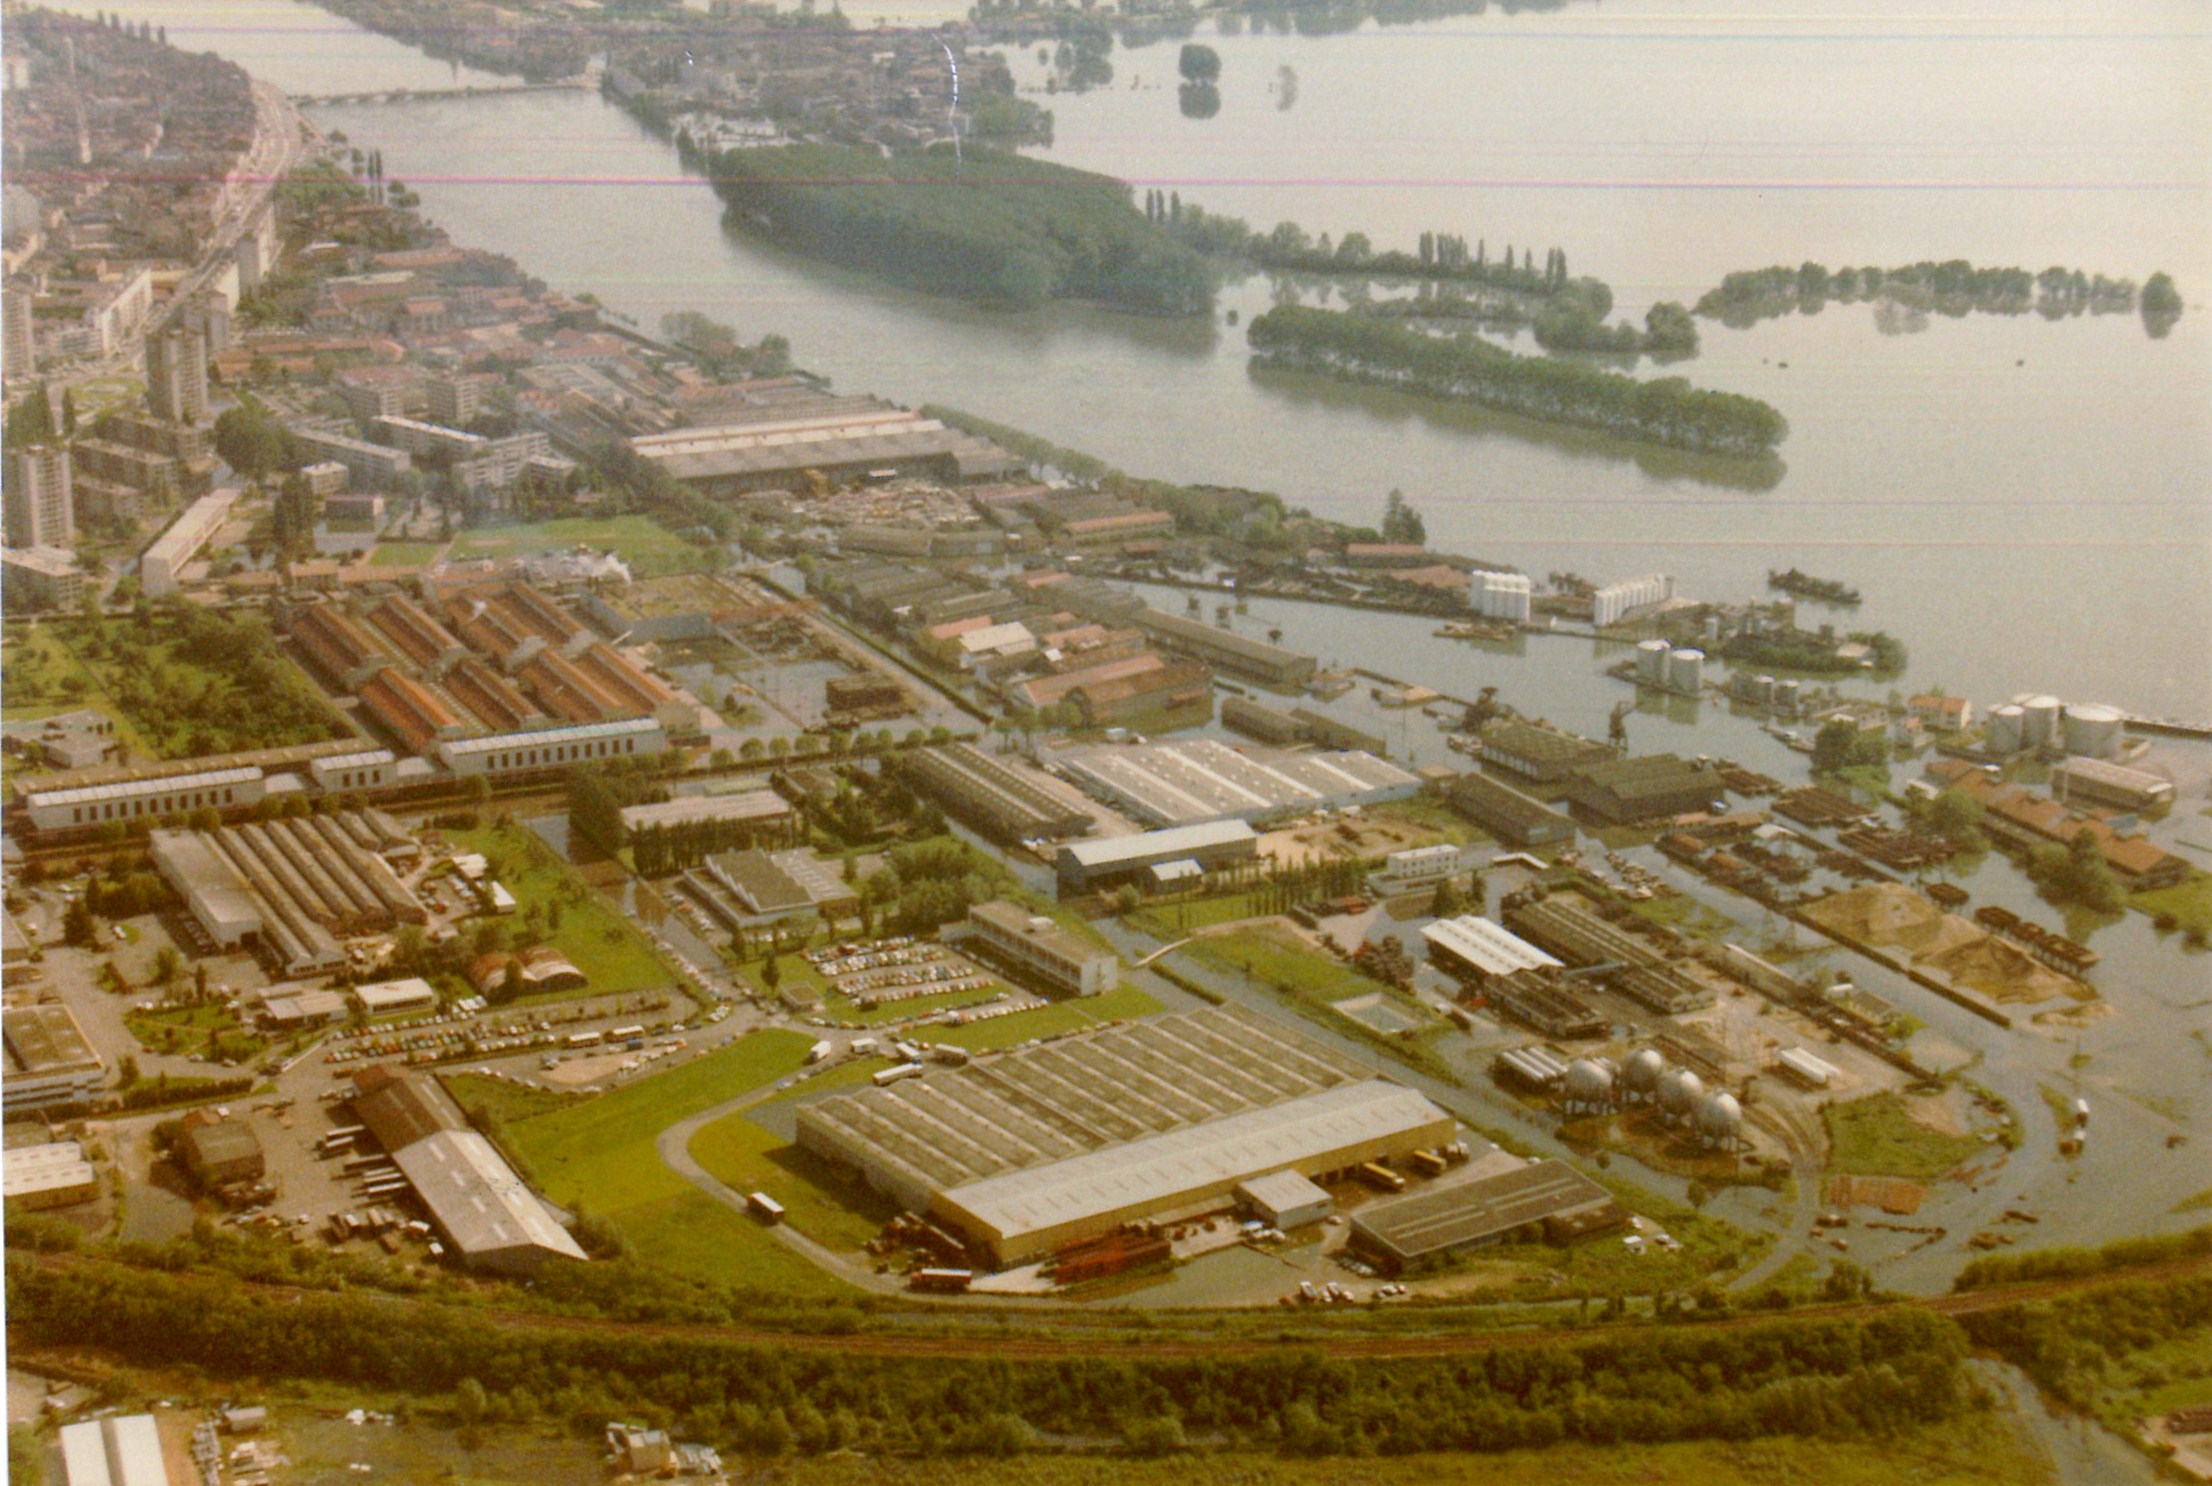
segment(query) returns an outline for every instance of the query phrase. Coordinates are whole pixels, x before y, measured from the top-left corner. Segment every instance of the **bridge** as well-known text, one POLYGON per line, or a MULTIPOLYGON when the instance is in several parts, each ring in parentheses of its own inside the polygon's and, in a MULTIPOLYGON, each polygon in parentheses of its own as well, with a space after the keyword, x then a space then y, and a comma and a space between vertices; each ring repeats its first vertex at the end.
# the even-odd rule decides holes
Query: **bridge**
POLYGON ((295 106, 305 107, 426 102, 502 96, 537 92, 587 90, 597 86, 591 78, 580 76, 547 82, 488 85, 468 85, 451 88, 385 90, 345 94, 319 95, 294 95, 295 106))

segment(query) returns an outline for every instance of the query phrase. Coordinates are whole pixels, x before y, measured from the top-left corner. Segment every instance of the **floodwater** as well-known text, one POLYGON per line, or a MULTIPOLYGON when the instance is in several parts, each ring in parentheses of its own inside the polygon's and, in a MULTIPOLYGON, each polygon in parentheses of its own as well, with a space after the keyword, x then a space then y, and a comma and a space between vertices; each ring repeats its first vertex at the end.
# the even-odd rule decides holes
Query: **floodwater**
MULTIPOLYGON (((1766 567, 1796 565, 1862 588, 1861 622, 1902 635, 1915 649, 1909 680, 1992 697, 2032 689, 2154 713, 2212 716, 2212 94, 2212 32, 2189 0, 2100 5, 1969 0, 1933 16, 1909 0, 1719 0, 1687 14, 1669 0, 1617 0, 1542 14, 1488 14, 1336 37, 1205 36, 1223 55, 1222 112, 1201 122, 1178 112, 1172 42, 1116 54, 1111 88, 1051 96, 1058 158, 1237 215, 1406 246, 1431 226, 1504 245, 1564 247, 1572 269, 1610 281, 1625 315, 1664 297, 1691 300, 1730 270, 1806 260, 1891 265, 1935 256, 2132 276, 2168 269, 2195 306, 2163 341, 2133 317, 1933 319, 1919 334, 1883 334, 1863 304, 1731 330, 1703 321, 1704 354, 1672 371, 1774 402, 1791 420, 1785 471, 1771 488, 1653 452, 1385 393, 1248 371, 1242 328, 1277 292, 1262 276, 1223 292, 1239 323, 1149 320, 1073 305, 1009 314, 915 296, 729 236, 712 193, 682 175, 671 149, 590 93, 316 109, 317 121, 375 148, 459 239, 509 253, 560 288, 592 291, 648 329, 679 307, 791 337, 801 362, 849 388, 949 403, 1102 455, 1131 472, 1272 489, 1327 516, 1371 521, 1394 486, 1426 514, 1434 542, 1533 572, 1570 569, 1601 579, 1661 568, 1695 596, 1738 601, 1760 592, 1766 567)), ((276 0, 127 0, 124 6, 304 94, 482 80, 313 9, 276 0)), ((1015 58, 1025 82, 1042 80, 1033 50, 1015 58)))

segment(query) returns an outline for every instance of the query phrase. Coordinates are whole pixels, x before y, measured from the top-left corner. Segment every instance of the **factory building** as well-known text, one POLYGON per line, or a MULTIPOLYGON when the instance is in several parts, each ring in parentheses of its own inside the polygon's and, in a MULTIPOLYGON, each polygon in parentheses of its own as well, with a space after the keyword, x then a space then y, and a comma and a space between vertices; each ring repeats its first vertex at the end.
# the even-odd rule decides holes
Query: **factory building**
POLYGON ((1451 807, 1497 839, 1518 848, 1573 842, 1576 831, 1572 819, 1497 779, 1471 772, 1444 785, 1444 796, 1451 807))
POLYGON ((1355 1059, 1241 1008, 1223 1007, 1109 1028, 801 1107, 797 1140, 809 1152, 858 1171, 871 1187, 951 1228, 994 1268, 1035 1259, 1142 1219, 1215 1210, 1231 1203, 1238 1186, 1283 1170, 1319 1179, 1452 1141, 1453 1118, 1419 1094, 1376 1077, 1355 1059))
POLYGON ((1525 783, 1549 786, 1565 781, 1580 766, 1615 757, 1614 751, 1606 746, 1556 729, 1529 723, 1508 721, 1493 724, 1480 734, 1479 755, 1486 768, 1502 771, 1525 783))
POLYGON ((1473 914, 1433 922, 1421 931, 1433 957, 1455 973, 1470 977, 1479 983, 1535 972, 1555 971, 1563 967, 1561 961, 1490 920, 1473 914))
POLYGON ((169 1486, 169 1477, 156 1419, 150 1414, 100 1418, 64 1426, 59 1437, 67 1486, 169 1486))
POLYGON ((10 1118, 47 1109, 90 1102, 99 1096, 105 1081, 105 1066, 69 1009, 57 1002, 26 1006, 10 1006, 0 1013, 0 1042, 5 1044, 5 1077, 0 1079, 0 1102, 10 1118))
POLYGON ((1461 872, 1464 854, 1459 846, 1449 843, 1435 845, 1398 851, 1387 855, 1382 869, 1370 875, 1368 883, 1372 890, 1385 894, 1418 893, 1436 888, 1461 872))
POLYGON ((1557 1159, 1547 1159, 1496 1174, 1366 1206, 1352 1218, 1351 1244, 1393 1271, 1474 1247, 1511 1239, 1565 1242, 1624 1225, 1627 1215, 1607 1190, 1557 1159))
POLYGON ((156 820, 205 807, 222 809, 257 804, 266 794, 265 772, 259 767, 236 767, 144 778, 125 777, 98 784, 27 791, 23 797, 32 825, 44 831, 99 825, 111 821, 156 820))
POLYGON ((1532 610, 1533 582, 1526 574, 1478 570, 1472 573, 1468 600, 1470 608, 1483 617, 1521 624, 1529 622, 1532 610))
POLYGON ((1724 788, 1717 775, 1670 753, 1628 758, 1612 758, 1579 766, 1568 781, 1567 796, 1573 807, 1604 825, 1632 824, 1705 810, 1724 788))
POLYGON ((440 742, 434 751, 454 774, 512 774, 604 758, 641 756, 666 751, 667 741, 662 725, 652 718, 633 719, 501 734, 440 742))
POLYGON ((317 788, 326 793, 380 789, 394 783, 398 776, 398 760, 389 749, 374 749, 315 759, 308 764, 309 773, 317 788))
POLYGON ((1258 853, 1258 837, 1248 824, 1240 820, 1220 820, 1199 825, 1178 827, 1127 836, 1062 844, 1057 855, 1056 868, 1062 896, 1106 889, 1143 878, 1153 866, 1189 861, 1204 872, 1256 861, 1258 853))
POLYGON ((1024 980, 1039 981, 1057 990, 1078 995, 1096 995, 1118 984, 1120 961, 1111 950, 1095 944, 1066 929, 1047 916, 1032 914, 1017 904, 993 901, 971 906, 967 921, 975 939, 996 959, 1017 966, 1024 980))
POLYGON ((1311 681, 1318 665, 1314 657, 1147 606, 1127 621, 1148 634, 1163 648, 1192 656, 1225 671, 1277 687, 1302 688, 1311 681))
POLYGON ((1305 727, 1295 716, 1266 707, 1241 696, 1229 695, 1222 702, 1220 712, 1222 724, 1238 732, 1266 743, 1281 746, 1293 745, 1305 740, 1305 727))
POLYGON ((620 819, 626 833, 714 822, 748 824, 777 839, 789 835, 794 817, 792 805, 773 789, 761 789, 706 795, 682 796, 663 802, 621 808, 620 819))
POLYGON ((1666 602, 1673 597, 1674 583, 1672 577, 1662 574, 1647 574, 1598 588, 1592 595, 1594 625, 1602 628, 1618 623, 1636 611, 1666 602))
POLYGON ((771 852, 748 850, 721 852, 687 875, 694 886, 704 890, 705 901, 723 917, 729 917, 728 901, 734 901, 740 909, 734 925, 749 927, 814 912, 828 922, 859 912, 859 900, 853 888, 804 849, 771 852), (724 893, 728 900, 716 901, 724 893))
POLYGON ((355 1075, 354 1114, 389 1155, 415 1191, 448 1244, 467 1268, 528 1275, 556 1258, 584 1261, 583 1250, 483 1135, 469 1127, 449 1098, 427 1081, 377 1066, 355 1075))
POLYGON ((956 482, 1013 474, 1024 464, 984 438, 969 435, 933 419, 874 399, 815 398, 795 416, 771 416, 711 427, 693 427, 631 440, 633 451, 671 476, 712 495, 729 495, 795 481, 802 470, 816 470, 834 481, 887 468, 956 482))
POLYGON ((1059 839, 1087 834, 1094 824, 1088 813, 969 744, 952 744, 917 750, 897 761, 896 767, 911 786, 985 834, 1003 842, 1059 839))
POLYGON ((1102 745, 1060 754, 1058 766, 1085 791, 1151 824, 1170 826, 1233 818, 1256 822, 1330 807, 1369 806, 1417 794, 1421 782, 1412 774, 1370 754, 1343 752, 1291 752, 1234 748, 1209 738, 1132 745, 1102 745))
POLYGON ((2175 784, 2161 776, 2115 764, 2100 758, 2070 757, 2052 769, 2051 787, 2054 798, 2071 803, 2087 802, 2136 812, 2154 809, 2171 804, 2175 796, 2175 784))
POLYGON ((309 816, 242 824, 213 831, 154 831, 148 845, 157 871, 179 893, 202 932, 220 949, 250 948, 264 955, 287 975, 302 976, 343 966, 347 961, 338 938, 389 931, 400 923, 426 923, 426 911, 381 855, 382 835, 357 811, 336 816, 309 816))
POLYGON ((78 1204, 96 1199, 99 1191, 98 1174, 78 1141, 63 1141, 8 1149, 0 1162, 4 1173, 4 1197, 8 1213, 39 1211, 78 1204))
POLYGON ((200 1110, 184 1116, 177 1146, 187 1169, 202 1183, 212 1187, 259 1181, 266 1172, 266 1156, 251 1127, 242 1121, 221 1119, 200 1110))

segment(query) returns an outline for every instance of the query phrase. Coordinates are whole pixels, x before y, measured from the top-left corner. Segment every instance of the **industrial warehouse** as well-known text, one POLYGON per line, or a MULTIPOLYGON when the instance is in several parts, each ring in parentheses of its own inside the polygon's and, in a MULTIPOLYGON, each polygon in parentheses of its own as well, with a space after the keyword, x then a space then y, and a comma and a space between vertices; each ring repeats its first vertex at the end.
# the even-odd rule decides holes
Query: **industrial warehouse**
POLYGON ((556 1258, 585 1260, 582 1249, 482 1134, 470 1128, 450 1098, 428 1081, 377 1066, 356 1074, 352 1111, 422 1202, 461 1262, 469 1268, 525 1274, 556 1258))
POLYGON ((871 1187, 949 1227, 994 1268, 1034 1260, 1141 1220, 1201 1214, 1228 1206, 1239 1184, 1286 1169, 1320 1179, 1453 1142, 1453 1117, 1417 1093, 1377 1077, 1360 1063, 1294 1031, 1232 1006, 1106 1029, 804 1106, 797 1115, 799 1146, 858 1173, 871 1187))
POLYGON ((356 696, 369 719, 402 750, 427 755, 455 739, 646 718, 678 734, 697 726, 697 709, 607 641, 568 608, 529 584, 520 581, 455 589, 425 606, 397 594, 355 611, 331 601, 300 605, 290 616, 290 637, 318 675, 339 693, 356 696))
POLYGON ((217 950, 254 949, 287 975, 307 975, 340 968, 347 963, 339 938, 390 931, 397 923, 426 923, 427 913, 381 853, 413 847, 403 832, 377 813, 356 811, 241 824, 212 831, 155 830, 148 841, 155 868, 185 901, 197 926, 217 950))
POLYGON ((996 839, 1009 842, 1058 839, 1086 834, 1092 827, 1091 817, 1075 803, 1060 800, 1038 783, 966 743, 920 749, 899 764, 904 776, 921 792, 940 802, 946 809, 996 839))
POLYGON ((1371 754, 1356 752, 1293 752, 1257 748, 1237 749, 1208 738, 1128 746, 1100 745, 1059 754, 1055 765, 1086 791, 1148 823, 1165 827, 1234 819, 1252 822, 1307 813, 1316 809, 1374 805, 1409 797, 1420 790, 1418 777, 1371 754))
POLYGON ((1060 846, 1055 865, 1062 896, 1155 879, 1155 869, 1166 868, 1204 872, 1256 861, 1259 837, 1245 821, 1232 819, 1165 829, 1135 835, 1080 841, 1060 846))
POLYGON ((1538 1236, 1552 1242, 1566 1242, 1624 1224, 1627 1215, 1607 1190, 1560 1161, 1550 1159, 1365 1207, 1351 1221, 1351 1246, 1395 1271, 1482 1244, 1538 1236))

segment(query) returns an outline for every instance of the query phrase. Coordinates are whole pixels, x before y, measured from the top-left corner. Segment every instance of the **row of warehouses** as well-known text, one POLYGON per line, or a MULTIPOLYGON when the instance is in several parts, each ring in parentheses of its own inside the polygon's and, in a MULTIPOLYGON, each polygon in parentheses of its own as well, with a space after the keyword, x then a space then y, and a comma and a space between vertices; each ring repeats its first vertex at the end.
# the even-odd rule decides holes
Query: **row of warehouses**
POLYGON ((397 593, 355 612, 333 602, 303 606, 292 615, 291 638, 320 675, 335 688, 356 695, 368 716, 401 747, 412 753, 429 754, 438 743, 472 736, 649 717, 675 732, 696 725, 696 710, 560 604, 525 582, 453 591, 425 606, 397 593))
POLYGON ((247 823, 213 830, 156 830, 149 839, 155 868, 185 901, 195 922, 218 950, 253 949, 291 976, 343 968, 347 960, 340 938, 387 932, 400 923, 425 924, 428 915, 411 890, 399 879, 385 853, 413 853, 415 845, 389 821, 368 811, 247 823))
POLYGON ((1372 754, 1357 752, 1308 752, 1232 747, 1217 740, 1200 738, 1131 745, 1097 745, 1055 754, 1052 766, 1086 791, 1139 820, 1158 826, 1178 826, 1233 819, 1255 822, 1305 814, 1319 809, 1365 806, 1411 797, 1422 787, 1418 777, 1372 754))
POLYGON ((1231 1005, 1107 1028, 805 1105, 798 1113, 798 1143, 810 1152, 859 1173, 872 1188, 961 1236, 979 1261, 1000 1268, 1044 1257, 1140 1221, 1169 1221, 1227 1206, 1241 1184, 1285 1170, 1316 1181, 1454 1143, 1456 1124, 1445 1110, 1308 1036, 1231 1005))
POLYGON ((919 749, 898 759, 895 766, 908 783, 987 835, 1003 842, 1055 840, 1087 834, 1094 825, 1090 814, 1075 803, 1060 798, 1024 772, 968 744, 955 744, 919 749))

